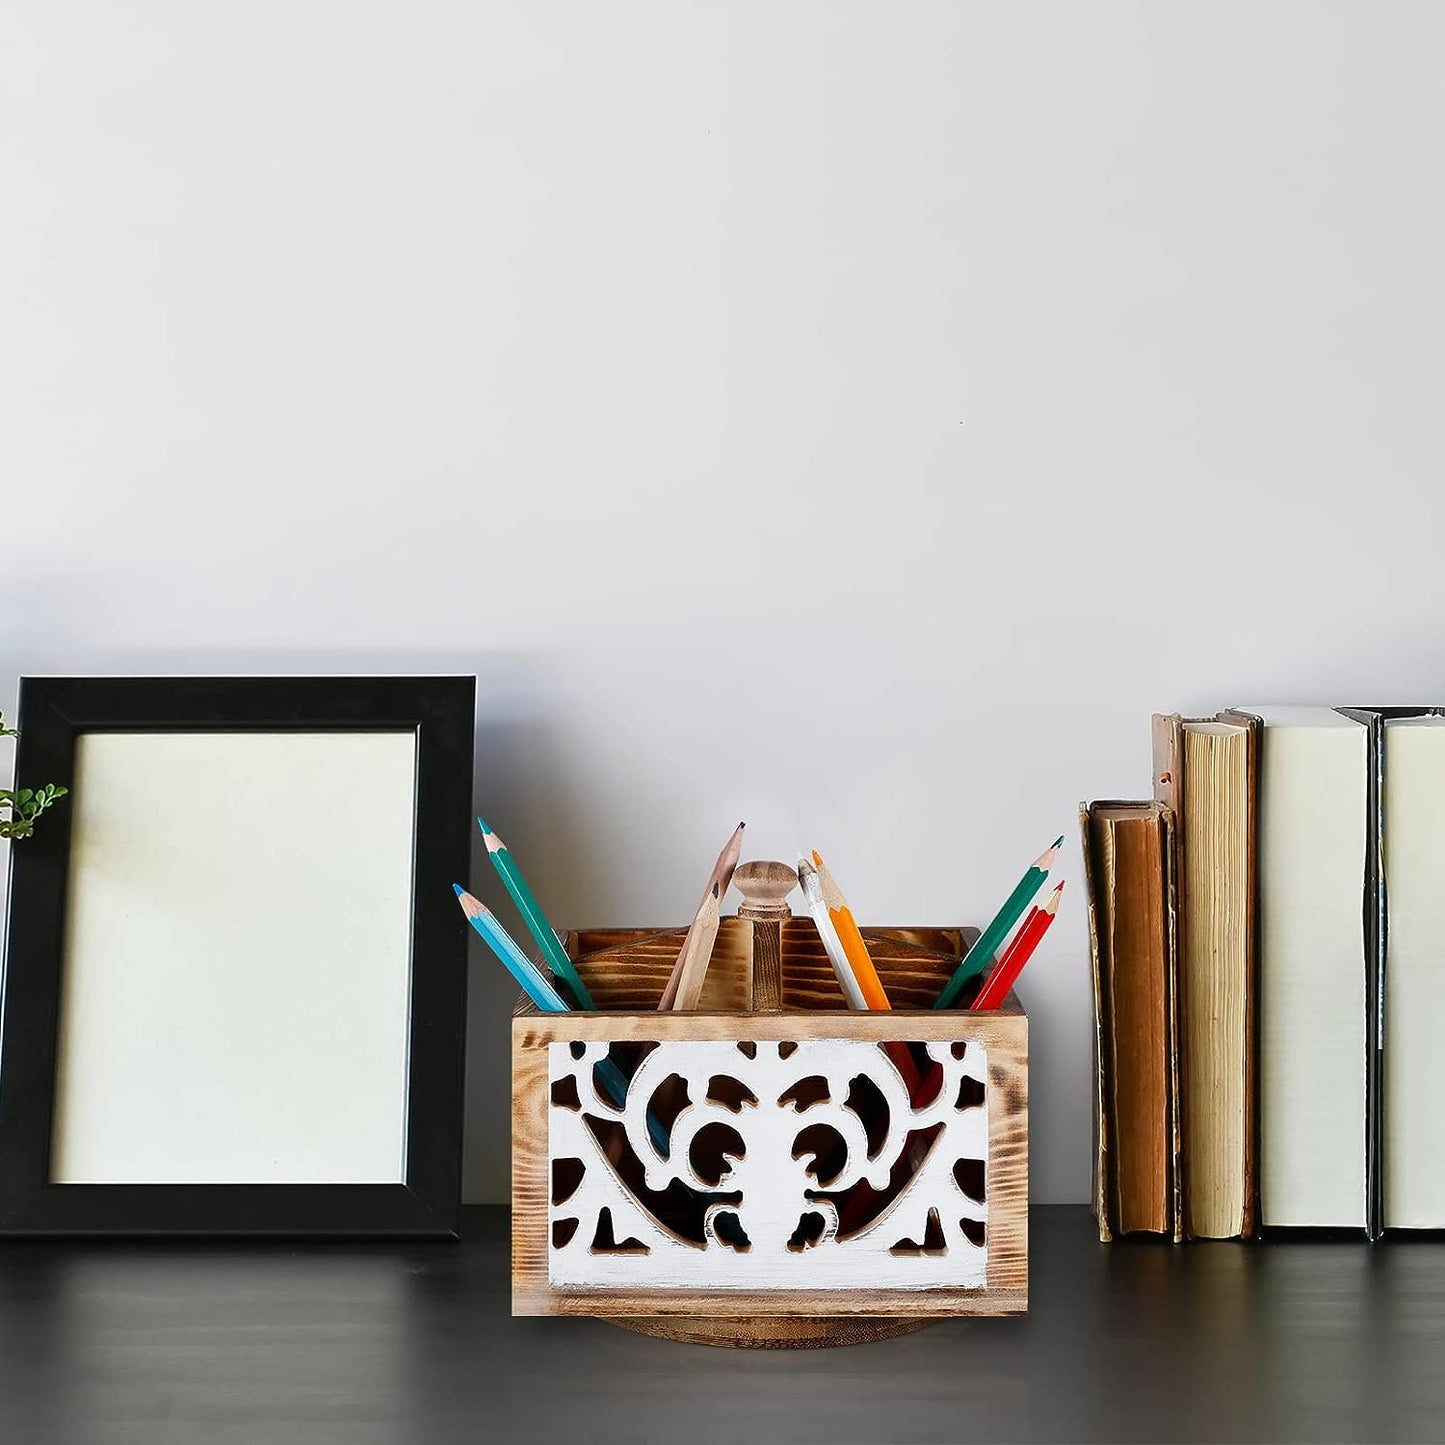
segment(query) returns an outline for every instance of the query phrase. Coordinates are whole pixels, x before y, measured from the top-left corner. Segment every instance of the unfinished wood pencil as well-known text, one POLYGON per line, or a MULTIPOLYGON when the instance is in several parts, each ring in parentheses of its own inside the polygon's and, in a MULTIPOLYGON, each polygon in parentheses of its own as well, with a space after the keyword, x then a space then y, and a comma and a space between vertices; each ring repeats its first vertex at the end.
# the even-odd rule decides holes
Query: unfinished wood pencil
MULTIPOLYGON (((704 892, 697 916, 701 915, 710 894, 716 889, 719 900, 727 893, 740 857, 745 823, 741 821, 718 856, 704 892)), ((660 1012, 674 1008, 685 962, 693 941, 693 932, 697 925, 695 918, 657 1005, 660 1012)))
POLYGON ((720 923, 720 885, 715 884, 699 910, 689 931, 681 960, 681 973, 672 1008, 679 1011, 696 1009, 700 997, 720 923))

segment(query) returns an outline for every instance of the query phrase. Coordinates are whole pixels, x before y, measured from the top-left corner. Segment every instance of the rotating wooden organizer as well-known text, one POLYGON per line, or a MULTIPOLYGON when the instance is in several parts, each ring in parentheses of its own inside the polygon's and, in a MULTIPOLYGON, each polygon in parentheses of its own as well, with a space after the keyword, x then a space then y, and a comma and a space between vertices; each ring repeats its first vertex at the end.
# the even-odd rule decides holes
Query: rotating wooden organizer
POLYGON ((686 930, 580 930, 566 943, 600 1009, 547 1015, 524 1002, 513 1019, 513 1315, 586 1315, 673 1339, 737 1346, 804 1347, 861 1342, 904 1333, 946 1316, 1019 1314, 1027 1309, 1027 1019, 1014 994, 996 1011, 932 1010, 931 1005, 977 932, 958 928, 866 928, 862 930, 893 1011, 848 1012, 813 921, 789 914, 777 865, 753 863, 736 870, 744 904, 721 924, 697 1011, 655 1011, 686 930))

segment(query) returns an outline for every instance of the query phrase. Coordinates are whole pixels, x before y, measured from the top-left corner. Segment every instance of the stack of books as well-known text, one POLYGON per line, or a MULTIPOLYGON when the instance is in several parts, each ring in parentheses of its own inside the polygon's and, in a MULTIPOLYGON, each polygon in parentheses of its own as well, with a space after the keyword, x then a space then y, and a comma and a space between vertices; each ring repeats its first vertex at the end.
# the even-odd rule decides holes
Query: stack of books
POLYGON ((1088 882, 1096 1032, 1096 1214, 1101 1238, 1139 1232, 1183 1238, 1254 1238, 1262 1228, 1358 1231, 1375 1240, 1386 1229, 1445 1229, 1445 902, 1432 835, 1445 816, 1445 707, 1241 707, 1206 718, 1154 717, 1153 799, 1085 804, 1080 811, 1088 882))

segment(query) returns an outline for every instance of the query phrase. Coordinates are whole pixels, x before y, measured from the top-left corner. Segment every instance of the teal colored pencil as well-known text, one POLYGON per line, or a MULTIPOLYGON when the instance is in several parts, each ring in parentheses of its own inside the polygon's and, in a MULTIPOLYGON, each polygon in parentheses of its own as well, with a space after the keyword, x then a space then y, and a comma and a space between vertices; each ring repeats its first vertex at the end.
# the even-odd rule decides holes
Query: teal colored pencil
POLYGON ((986 968, 1046 878, 1064 841, 1062 835, 1025 873, 998 913, 964 957, 933 1006, 936 1010, 953 1007, 967 983, 986 968))
POLYGON ((592 1012, 596 1007, 574 965, 505 844, 480 816, 477 821, 483 834, 488 854, 507 891, 520 912, 529 931, 548 962, 554 975, 562 979, 572 990, 581 1008, 592 1012))
MULTIPOLYGON (((571 1012, 569 1006, 533 962, 527 957, 486 906, 455 883, 454 890, 464 914, 534 1004, 544 1012, 556 1013, 571 1012)), ((608 1056, 597 1064, 597 1075, 616 1108, 624 1108, 629 1082, 614 1061, 608 1056)), ((667 1158, 670 1146, 667 1133, 649 1111, 647 1123, 650 1136, 661 1154, 667 1158)))

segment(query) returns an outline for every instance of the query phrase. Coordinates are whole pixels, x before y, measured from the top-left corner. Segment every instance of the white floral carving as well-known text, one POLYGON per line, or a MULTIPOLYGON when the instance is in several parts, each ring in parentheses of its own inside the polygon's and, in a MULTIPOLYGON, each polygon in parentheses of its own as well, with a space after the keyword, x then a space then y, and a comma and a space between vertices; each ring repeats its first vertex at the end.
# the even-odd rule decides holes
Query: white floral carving
POLYGON ((550 1210, 551 1223, 576 1221, 565 1242, 549 1247, 549 1279, 554 1286, 719 1289, 807 1289, 984 1287, 988 1248, 967 1238, 961 1221, 987 1222, 987 1205, 962 1193, 953 1170, 959 1159, 987 1161, 987 1102, 959 1108, 963 1079, 986 1080, 985 1048, 971 1041, 957 1059, 948 1043, 927 1044, 927 1054, 943 1071, 942 1087, 924 1108, 912 1108, 907 1086, 882 1045, 854 1040, 802 1040, 793 1045, 759 1042, 751 1059, 732 1040, 661 1042, 641 1062, 620 1109, 594 1087, 594 1066, 609 1050, 604 1042, 588 1042, 575 1059, 567 1042, 549 1045, 550 1083, 572 1080, 581 1109, 558 1102, 555 1087, 549 1105, 549 1157, 583 1161, 583 1178, 574 1193, 550 1210), (914 1130, 943 1127, 907 1187, 871 1225, 840 1240, 838 1212, 831 1201, 806 1197, 819 1184, 808 1172, 811 1156, 792 1157, 799 1131, 821 1121, 836 1130, 848 1147, 840 1176, 826 1185, 831 1194, 863 1180, 882 1190, 914 1130), (741 1194, 738 1203, 708 1207, 702 1243, 678 1238, 624 1187, 582 1115, 621 1122, 650 1189, 662 1191, 674 1180, 697 1192, 741 1194), (689 1157, 692 1140, 714 1121, 727 1124, 743 1138, 745 1150, 716 1185, 696 1175, 689 1157), (655 1091, 672 1074, 686 1081, 691 1103, 675 1117, 665 1159, 648 1131, 647 1106, 655 1091), (844 1102, 857 1076, 866 1074, 888 1103, 888 1130, 877 1152, 869 1156, 864 1122, 844 1102), (737 1081, 757 1100, 737 1111, 707 1099, 709 1082, 719 1075, 737 1081), (646 1252, 598 1252, 591 1247, 602 1209, 609 1210, 616 1241, 637 1240, 646 1252), (801 1081, 815 1075, 827 1080, 828 1098, 800 1108, 779 1101, 801 1081), (810 1212, 823 1216, 822 1236, 807 1249, 788 1248, 802 1216, 810 1212), (943 1230, 942 1250, 894 1254, 901 1241, 924 1242, 931 1212, 943 1230), (718 1235, 718 1214, 735 1213, 750 1244, 744 1252, 718 1235))

